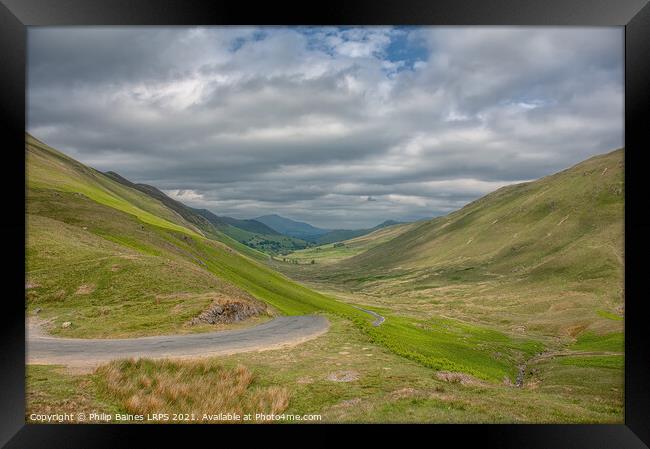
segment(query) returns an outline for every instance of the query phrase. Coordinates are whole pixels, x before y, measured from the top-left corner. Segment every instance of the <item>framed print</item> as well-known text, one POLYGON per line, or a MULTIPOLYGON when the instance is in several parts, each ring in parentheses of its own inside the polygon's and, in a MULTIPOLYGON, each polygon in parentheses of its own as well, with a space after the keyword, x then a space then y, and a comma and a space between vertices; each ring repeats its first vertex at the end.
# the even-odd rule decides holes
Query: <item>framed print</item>
POLYGON ((275 4, 256 9, 228 2, 61 2, 4 0, 1 11, 4 140, 7 265, 7 321, 3 329, 3 403, 0 442, 8 447, 105 447, 157 440, 232 437, 253 425, 262 432, 317 432, 337 424, 377 436, 397 425, 453 441, 499 447, 646 447, 650 441, 647 332, 643 272, 648 247, 645 182, 650 8, 645 1, 559 2, 329 2, 311 10, 275 4))

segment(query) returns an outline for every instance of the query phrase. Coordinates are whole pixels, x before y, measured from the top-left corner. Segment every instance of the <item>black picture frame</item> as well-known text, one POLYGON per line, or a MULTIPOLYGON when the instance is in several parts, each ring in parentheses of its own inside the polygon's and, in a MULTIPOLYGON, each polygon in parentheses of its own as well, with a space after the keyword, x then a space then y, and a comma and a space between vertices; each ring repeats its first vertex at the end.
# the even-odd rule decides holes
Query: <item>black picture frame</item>
MULTIPOLYGON (((1 139, 5 163, 2 171, 3 217, 0 223, 5 251, 3 322, 0 327, 2 350, 0 426, 0 444, 8 448, 48 447, 97 448, 142 446, 141 438, 151 446, 180 437, 184 444, 198 444, 199 438, 206 438, 210 445, 223 444, 225 433, 240 433, 240 444, 250 444, 251 427, 164 425, 149 426, 79 425, 25 425, 25 308, 18 298, 24 295, 24 266, 18 260, 25 257, 25 170, 24 153, 25 123, 26 27, 56 25, 237 25, 243 24, 436 25, 528 25, 625 26, 625 335, 625 425, 455 425, 411 426, 401 432, 403 426, 345 427, 362 431, 366 445, 388 433, 398 438, 412 432, 425 441, 458 446, 473 442, 487 447, 518 448, 640 448, 650 446, 650 356, 644 282, 644 262, 650 249, 650 218, 646 218, 647 188, 644 173, 648 168, 647 132, 650 103, 650 6, 647 0, 491 0, 444 0, 356 1, 334 0, 313 4, 306 2, 300 4, 268 2, 252 5, 245 2, 196 0, 0 0, 0 122, 5 129, 1 139)), ((302 425, 299 432, 278 442, 314 437, 312 432, 318 432, 318 442, 336 444, 343 438, 339 432, 328 432, 327 426, 302 425)), ((256 426, 254 433, 262 436, 281 431, 296 432, 298 426, 256 426)))

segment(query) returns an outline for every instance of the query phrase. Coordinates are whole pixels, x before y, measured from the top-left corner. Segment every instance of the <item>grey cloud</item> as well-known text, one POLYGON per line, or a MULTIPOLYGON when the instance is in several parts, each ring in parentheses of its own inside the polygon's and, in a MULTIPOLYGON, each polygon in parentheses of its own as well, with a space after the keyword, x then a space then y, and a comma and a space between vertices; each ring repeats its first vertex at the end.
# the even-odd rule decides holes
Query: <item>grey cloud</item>
POLYGON ((387 219, 411 219, 444 214, 504 184, 541 177, 591 156, 623 146, 623 36, 621 28, 421 28, 395 29, 380 27, 344 30, 333 28, 255 28, 242 27, 176 28, 95 27, 91 28, 35 28, 29 30, 28 131, 97 169, 117 171, 133 180, 150 183, 179 195, 187 202, 239 217, 278 213, 326 227, 369 227, 387 219), (409 43, 424 46, 429 53, 423 62, 387 61, 391 38, 406 36, 409 43))

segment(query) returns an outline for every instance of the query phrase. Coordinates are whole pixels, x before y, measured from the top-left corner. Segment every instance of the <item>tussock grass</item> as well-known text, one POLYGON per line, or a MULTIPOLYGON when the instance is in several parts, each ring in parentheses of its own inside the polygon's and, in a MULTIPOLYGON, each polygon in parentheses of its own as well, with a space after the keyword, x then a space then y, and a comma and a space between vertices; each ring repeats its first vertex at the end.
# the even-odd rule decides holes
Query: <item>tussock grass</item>
POLYGON ((203 414, 236 413, 240 415, 251 413, 279 414, 289 406, 289 393, 287 389, 279 386, 256 386, 254 374, 243 365, 227 368, 214 359, 195 361, 155 361, 147 359, 131 359, 111 362, 98 368, 95 373, 98 377, 99 388, 107 395, 116 399, 126 412, 134 414, 173 413, 203 414))

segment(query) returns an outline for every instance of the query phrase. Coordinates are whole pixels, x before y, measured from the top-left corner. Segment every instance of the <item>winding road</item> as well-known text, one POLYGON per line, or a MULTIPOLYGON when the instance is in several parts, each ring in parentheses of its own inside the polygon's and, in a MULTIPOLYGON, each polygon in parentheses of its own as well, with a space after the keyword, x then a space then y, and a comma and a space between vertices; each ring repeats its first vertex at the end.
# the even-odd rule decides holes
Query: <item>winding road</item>
POLYGON ((385 320, 385 318, 377 313, 373 311, 365 309, 362 308, 357 306, 352 306, 368 314, 372 315, 375 319, 375 321, 371 324, 376 327, 377 327, 381 325, 385 320))
POLYGON ((122 339, 83 339, 61 338, 44 335, 37 325, 29 325, 27 339, 27 362, 34 364, 59 364, 80 367, 94 366, 118 358, 144 357, 155 358, 189 358, 273 349, 295 345, 314 338, 326 332, 329 327, 329 322, 325 317, 317 315, 281 316, 259 325, 244 329, 194 334, 157 336, 122 339))
MULTIPOLYGON (((35 322, 28 323, 27 342, 27 362, 33 364, 58 364, 76 367, 90 367, 119 358, 136 358, 140 357, 157 358, 190 358, 274 349, 295 345, 314 338, 326 332, 329 327, 329 322, 325 317, 317 315, 306 315, 302 316, 281 316, 262 324, 243 329, 193 334, 157 336, 119 339, 88 339, 55 337, 44 334, 39 324, 35 322)), ((352 306, 376 318, 372 326, 380 326, 386 319, 375 312, 356 306, 352 306)))

